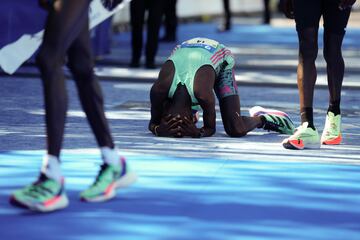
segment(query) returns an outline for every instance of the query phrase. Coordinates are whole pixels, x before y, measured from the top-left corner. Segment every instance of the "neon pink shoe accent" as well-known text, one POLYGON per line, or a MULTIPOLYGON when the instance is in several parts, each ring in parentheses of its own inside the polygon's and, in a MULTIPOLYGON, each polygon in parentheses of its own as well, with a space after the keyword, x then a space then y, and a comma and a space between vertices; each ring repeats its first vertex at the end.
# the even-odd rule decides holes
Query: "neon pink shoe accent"
POLYGON ((113 190, 115 186, 115 182, 114 182, 110 184, 106 189, 104 193, 105 193, 105 196, 109 195, 113 190))
POLYGON ((48 207, 54 204, 60 200, 61 198, 61 196, 57 196, 53 198, 43 203, 45 204, 42 204, 46 207, 48 207))

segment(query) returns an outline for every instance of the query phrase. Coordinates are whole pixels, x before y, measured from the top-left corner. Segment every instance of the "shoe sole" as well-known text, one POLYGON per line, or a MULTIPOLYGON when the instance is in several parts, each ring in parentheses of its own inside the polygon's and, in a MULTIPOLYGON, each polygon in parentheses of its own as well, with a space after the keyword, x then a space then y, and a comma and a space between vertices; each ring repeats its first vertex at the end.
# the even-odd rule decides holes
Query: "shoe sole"
POLYGON ((323 140, 321 141, 323 145, 339 145, 342 141, 342 137, 341 135, 337 137, 329 140, 323 140))
POLYGON ((104 202, 109 200, 115 197, 116 195, 115 187, 111 186, 110 190, 106 191, 108 192, 104 194, 93 198, 86 198, 82 197, 80 201, 93 203, 100 202, 104 202))
POLYGON ((306 146, 298 146, 294 144, 293 144, 289 141, 285 141, 287 142, 283 142, 282 144, 284 148, 292 150, 296 150, 311 149, 320 149, 321 147, 320 143, 316 144, 306 144, 306 146))
POLYGON ((82 196, 81 200, 87 202, 94 202, 92 203, 100 202, 104 202, 109 200, 115 197, 116 195, 116 189, 118 189, 125 188, 134 183, 137 179, 138 178, 136 174, 132 172, 126 174, 118 180, 111 184, 105 192, 105 194, 92 198, 83 198, 82 196))
POLYGON ((129 186, 135 182, 136 182, 138 177, 136 173, 132 172, 125 174, 124 176, 115 182, 116 188, 118 189, 125 188, 129 186))
POLYGON ((51 203, 46 205, 42 204, 32 204, 28 202, 20 201, 22 200, 16 199, 13 195, 10 199, 10 203, 14 206, 27 209, 38 212, 52 212, 58 210, 64 209, 65 208, 69 205, 69 201, 66 195, 61 195, 58 199, 54 199, 51 203))

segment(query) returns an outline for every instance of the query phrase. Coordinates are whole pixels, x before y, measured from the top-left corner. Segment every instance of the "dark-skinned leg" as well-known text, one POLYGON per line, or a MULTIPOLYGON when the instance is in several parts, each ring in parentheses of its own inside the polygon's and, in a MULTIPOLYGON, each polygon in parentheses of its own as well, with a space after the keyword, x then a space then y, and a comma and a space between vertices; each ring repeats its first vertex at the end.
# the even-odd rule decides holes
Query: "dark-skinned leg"
POLYGON ((309 29, 298 30, 299 48, 299 62, 297 72, 297 82, 298 86, 300 103, 301 121, 302 123, 307 122, 309 123, 308 127, 314 128, 313 117, 313 100, 314 90, 317 74, 315 63, 317 57, 318 49, 317 37, 318 38, 318 28, 307 28, 309 29))
POLYGON ((320 18, 323 12, 323 0, 294 0, 294 11, 299 44, 299 60, 297 72, 297 79, 300 103, 301 123, 296 132, 282 142, 283 146, 288 149, 320 148, 320 140, 319 135, 314 125, 313 114, 313 102, 314 90, 317 74, 315 63, 318 52, 318 31, 320 18))
POLYGON ((249 117, 241 116, 240 109, 240 100, 238 95, 234 95, 219 99, 221 114, 224 127, 227 134, 232 137, 238 137, 245 136, 249 132, 258 127, 262 127, 263 123, 260 117, 249 117))
POLYGON ((341 48, 343 37, 343 35, 336 34, 325 31, 324 34, 324 57, 326 61, 327 65, 327 75, 329 94, 329 109, 336 115, 340 113, 341 89, 344 75, 344 71, 345 67, 344 60, 342 56, 341 48))
POLYGON ((285 149, 297 149, 312 148, 316 149, 320 148, 320 140, 319 135, 314 125, 313 116, 313 100, 314 90, 317 74, 315 65, 315 61, 317 56, 318 48, 317 38, 318 34, 318 28, 308 28, 306 29, 298 29, 299 47, 299 62, 297 72, 297 79, 300 103, 301 125, 295 133, 282 142, 285 149))
POLYGON ((297 78, 300 102, 301 123, 308 122, 309 127, 314 129, 313 116, 313 102, 314 88, 317 76, 315 62, 318 52, 318 34, 319 22, 323 11, 322 0, 294 0, 294 10, 297 34, 298 34, 299 46, 299 60, 297 73, 298 77, 297 78))
POLYGON ((342 139, 341 130, 341 113, 340 106, 342 82, 343 82, 345 65, 341 50, 342 43, 345 33, 345 29, 347 25, 351 9, 341 10, 338 7, 338 2, 334 0, 330 0, 324 7, 324 55, 327 65, 327 74, 329 94, 329 105, 324 128, 321 138, 321 143, 324 144, 336 145, 341 143, 342 139))
POLYGON ((344 74, 345 67, 341 49, 342 44, 345 33, 345 29, 347 25, 350 14, 350 9, 342 10, 339 9, 336 1, 331 1, 324 8, 324 57, 326 61, 327 65, 327 74, 329 93, 329 110, 335 114, 335 115, 340 114, 340 109, 341 91, 344 74))
MULTIPOLYGON (((239 137, 244 136, 250 131, 257 127, 263 126, 263 122, 260 117, 245 117, 241 116, 240 103, 240 99, 238 93, 238 88, 235 79, 235 72, 234 68, 230 69, 221 69, 217 75, 212 87, 213 87, 219 101, 220 109, 223 123, 225 131, 229 136, 234 137, 239 137)), ((203 81, 209 79, 204 77, 203 81)))
POLYGON ((344 62, 341 51, 341 47, 344 34, 341 34, 330 32, 330 30, 325 29, 324 34, 324 57, 326 61, 327 65, 327 75, 329 94, 329 105, 328 110, 326 116, 325 124, 321 138, 321 144, 334 145, 340 144, 342 140, 341 131, 341 112, 340 107, 341 95, 341 91, 344 74, 344 62))

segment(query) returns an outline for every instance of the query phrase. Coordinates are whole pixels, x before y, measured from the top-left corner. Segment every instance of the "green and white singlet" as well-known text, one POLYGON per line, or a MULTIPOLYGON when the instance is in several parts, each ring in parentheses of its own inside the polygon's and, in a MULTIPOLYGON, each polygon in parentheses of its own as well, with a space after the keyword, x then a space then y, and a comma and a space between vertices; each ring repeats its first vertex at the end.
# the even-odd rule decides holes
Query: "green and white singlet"
POLYGON ((172 98, 179 83, 185 85, 191 97, 193 105, 199 104, 194 94, 194 80, 196 72, 204 65, 208 65, 212 66, 216 74, 216 80, 214 89, 216 94, 219 99, 229 96, 238 94, 237 87, 234 77, 234 69, 235 61, 229 49, 228 49, 217 41, 205 38, 195 38, 184 42, 176 47, 169 58, 173 63, 175 67, 175 72, 172 84, 167 97, 172 98))

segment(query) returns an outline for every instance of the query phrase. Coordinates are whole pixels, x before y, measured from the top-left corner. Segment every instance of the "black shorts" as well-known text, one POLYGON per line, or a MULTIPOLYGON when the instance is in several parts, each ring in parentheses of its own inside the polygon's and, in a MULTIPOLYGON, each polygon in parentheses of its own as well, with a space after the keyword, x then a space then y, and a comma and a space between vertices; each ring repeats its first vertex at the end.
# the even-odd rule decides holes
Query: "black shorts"
POLYGON ((347 25, 350 14, 351 9, 340 10, 339 7, 340 0, 294 0, 294 11, 297 31, 310 28, 319 28, 319 23, 321 16, 323 16, 324 24, 324 31, 336 34, 345 34, 345 30, 347 25))

